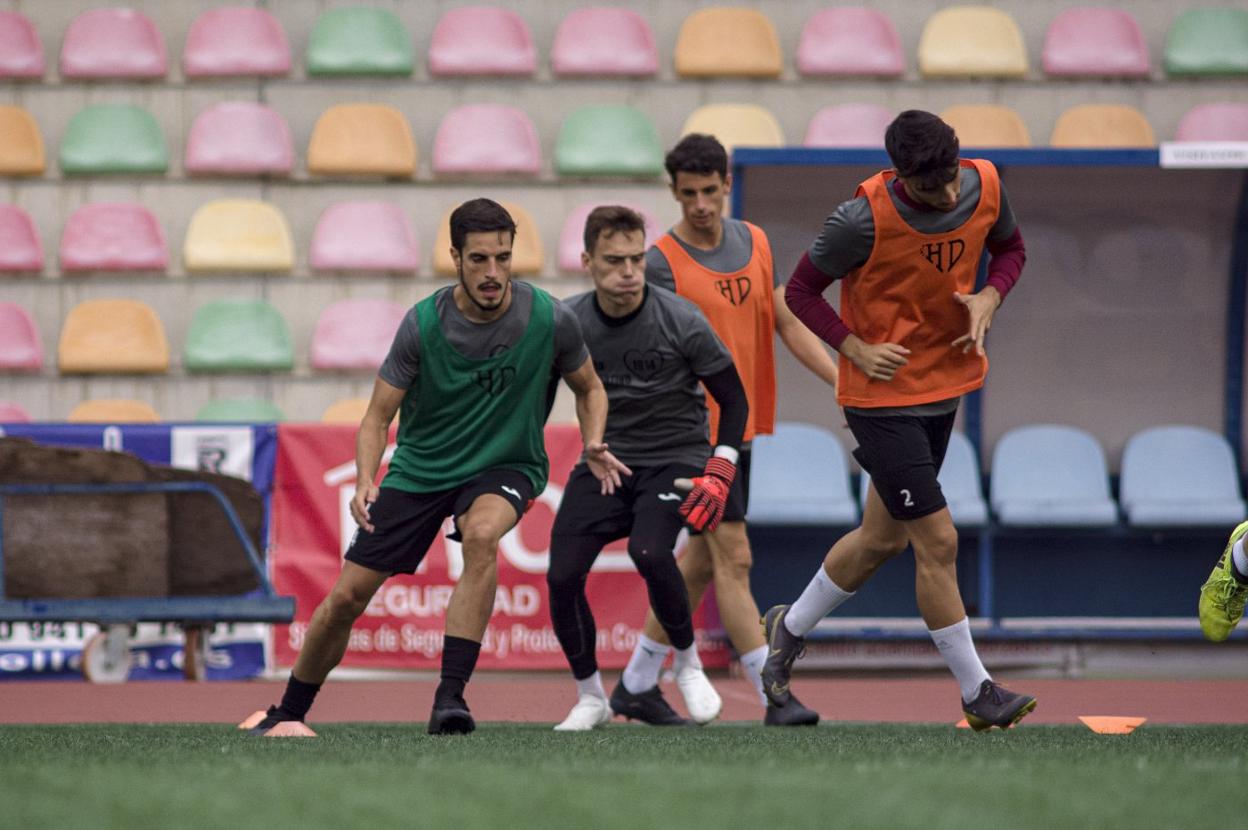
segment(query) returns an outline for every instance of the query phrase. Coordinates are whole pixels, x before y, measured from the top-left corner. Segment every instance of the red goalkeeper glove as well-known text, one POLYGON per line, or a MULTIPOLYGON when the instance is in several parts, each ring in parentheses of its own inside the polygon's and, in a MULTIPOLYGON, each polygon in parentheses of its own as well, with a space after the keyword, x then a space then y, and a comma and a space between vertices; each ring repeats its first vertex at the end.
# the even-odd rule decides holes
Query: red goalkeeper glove
POLYGON ((702 475, 691 480, 692 489, 678 511, 691 528, 698 531, 713 532, 718 526, 723 516, 730 487, 735 477, 736 465, 724 457, 712 456, 707 462, 702 475))

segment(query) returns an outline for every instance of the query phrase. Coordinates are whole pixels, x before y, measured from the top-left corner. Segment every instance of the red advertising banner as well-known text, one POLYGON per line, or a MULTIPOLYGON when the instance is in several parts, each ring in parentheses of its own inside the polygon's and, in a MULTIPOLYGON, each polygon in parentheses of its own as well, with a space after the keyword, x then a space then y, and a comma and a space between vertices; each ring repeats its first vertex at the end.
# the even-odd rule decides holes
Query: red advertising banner
MULTIPOLYGON (((281 424, 279 433, 273 502, 273 578, 278 593, 296 596, 296 620, 289 626, 274 626, 274 655, 279 666, 293 665, 311 615, 336 580, 347 545, 356 527, 347 509, 355 487, 355 427, 317 424, 281 424)), ((581 451, 580 433, 572 426, 548 426, 545 433, 551 465, 550 483, 521 522, 499 545, 497 602, 483 641, 478 667, 486 669, 567 669, 551 624, 545 578, 548 564, 550 532, 565 482, 581 451)), ((449 520, 416 574, 394 576, 383 585, 354 627, 343 666, 429 670, 439 666, 447 605, 463 565, 459 544, 444 537, 450 530, 449 520)), ((603 668, 623 668, 633 648, 648 606, 647 591, 620 541, 603 550, 588 580, 587 594, 598 627, 598 660, 603 668)), ((694 622, 703 661, 710 667, 726 667, 729 656, 709 594, 694 622)))

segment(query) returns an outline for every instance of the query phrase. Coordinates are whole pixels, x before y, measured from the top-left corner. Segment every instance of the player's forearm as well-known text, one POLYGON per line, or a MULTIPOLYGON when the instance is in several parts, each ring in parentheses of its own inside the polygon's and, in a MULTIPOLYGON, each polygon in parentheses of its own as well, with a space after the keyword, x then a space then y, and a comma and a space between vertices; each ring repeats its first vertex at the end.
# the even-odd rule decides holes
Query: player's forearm
POLYGON ((375 423, 367 416, 361 424, 356 440, 356 461, 357 483, 374 483, 387 443, 388 425, 375 423))
POLYGON ((824 347, 821 340, 794 316, 789 316, 789 323, 778 330, 781 338, 790 352, 801 364, 828 384, 834 386, 838 383, 839 371, 837 363, 824 347))
POLYGON ((837 349, 850 331, 836 312, 823 297, 823 292, 835 279, 821 272, 811 261, 808 253, 803 255, 788 282, 785 291, 785 303, 799 321, 817 337, 837 349))
POLYGON ((721 409, 715 441, 716 446, 726 446, 739 450, 743 441, 749 413, 748 397, 735 366, 730 365, 719 372, 698 378, 721 409))
POLYGON ((583 392, 575 393, 575 408, 580 429, 582 440, 585 445, 600 443, 603 437, 608 409, 607 396, 605 390, 600 384, 583 392))

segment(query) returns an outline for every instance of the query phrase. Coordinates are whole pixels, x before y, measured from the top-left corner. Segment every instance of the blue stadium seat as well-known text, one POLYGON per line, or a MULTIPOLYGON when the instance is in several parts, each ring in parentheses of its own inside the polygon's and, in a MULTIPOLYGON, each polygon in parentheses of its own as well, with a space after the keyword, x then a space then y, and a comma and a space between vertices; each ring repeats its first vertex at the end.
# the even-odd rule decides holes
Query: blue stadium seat
POLYGON ((1001 524, 1009 526, 1069 526, 1102 527, 1117 524, 1117 508, 1110 496, 1108 475, 1104 453, 1094 437, 1083 430, 1058 425, 1033 425, 1010 430, 998 441, 993 454, 991 474, 991 506, 1001 524))
POLYGON ((1245 518, 1245 504, 1240 489, 1233 452, 1224 437, 1207 429, 1181 425, 1167 425, 1144 430, 1132 436, 1124 448, 1121 471, 1120 501, 1128 523, 1134 526, 1188 526, 1199 525, 1232 526, 1245 518))
MULTIPOLYGON (((945 458, 938 475, 938 480, 956 526, 971 528, 983 527, 988 521, 988 507, 983 495, 982 482, 977 454, 969 439, 962 432, 954 431, 951 435, 945 458)), ((861 477, 860 502, 865 508, 870 476, 864 471, 861 477)))
POLYGON ((858 506, 851 493, 847 457, 839 440, 828 430, 808 424, 782 422, 776 425, 775 435, 754 438, 751 477, 751 500, 748 517, 749 522, 760 525, 854 525, 859 517, 858 506))

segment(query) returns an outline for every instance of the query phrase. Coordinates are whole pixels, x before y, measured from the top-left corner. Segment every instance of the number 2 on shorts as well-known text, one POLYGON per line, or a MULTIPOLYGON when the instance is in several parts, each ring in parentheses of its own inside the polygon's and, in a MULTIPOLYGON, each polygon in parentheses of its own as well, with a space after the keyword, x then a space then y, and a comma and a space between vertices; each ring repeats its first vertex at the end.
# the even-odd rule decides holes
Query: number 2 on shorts
POLYGON ((904 498, 904 507, 910 507, 914 506, 911 491, 908 489, 901 489, 900 493, 904 498))

